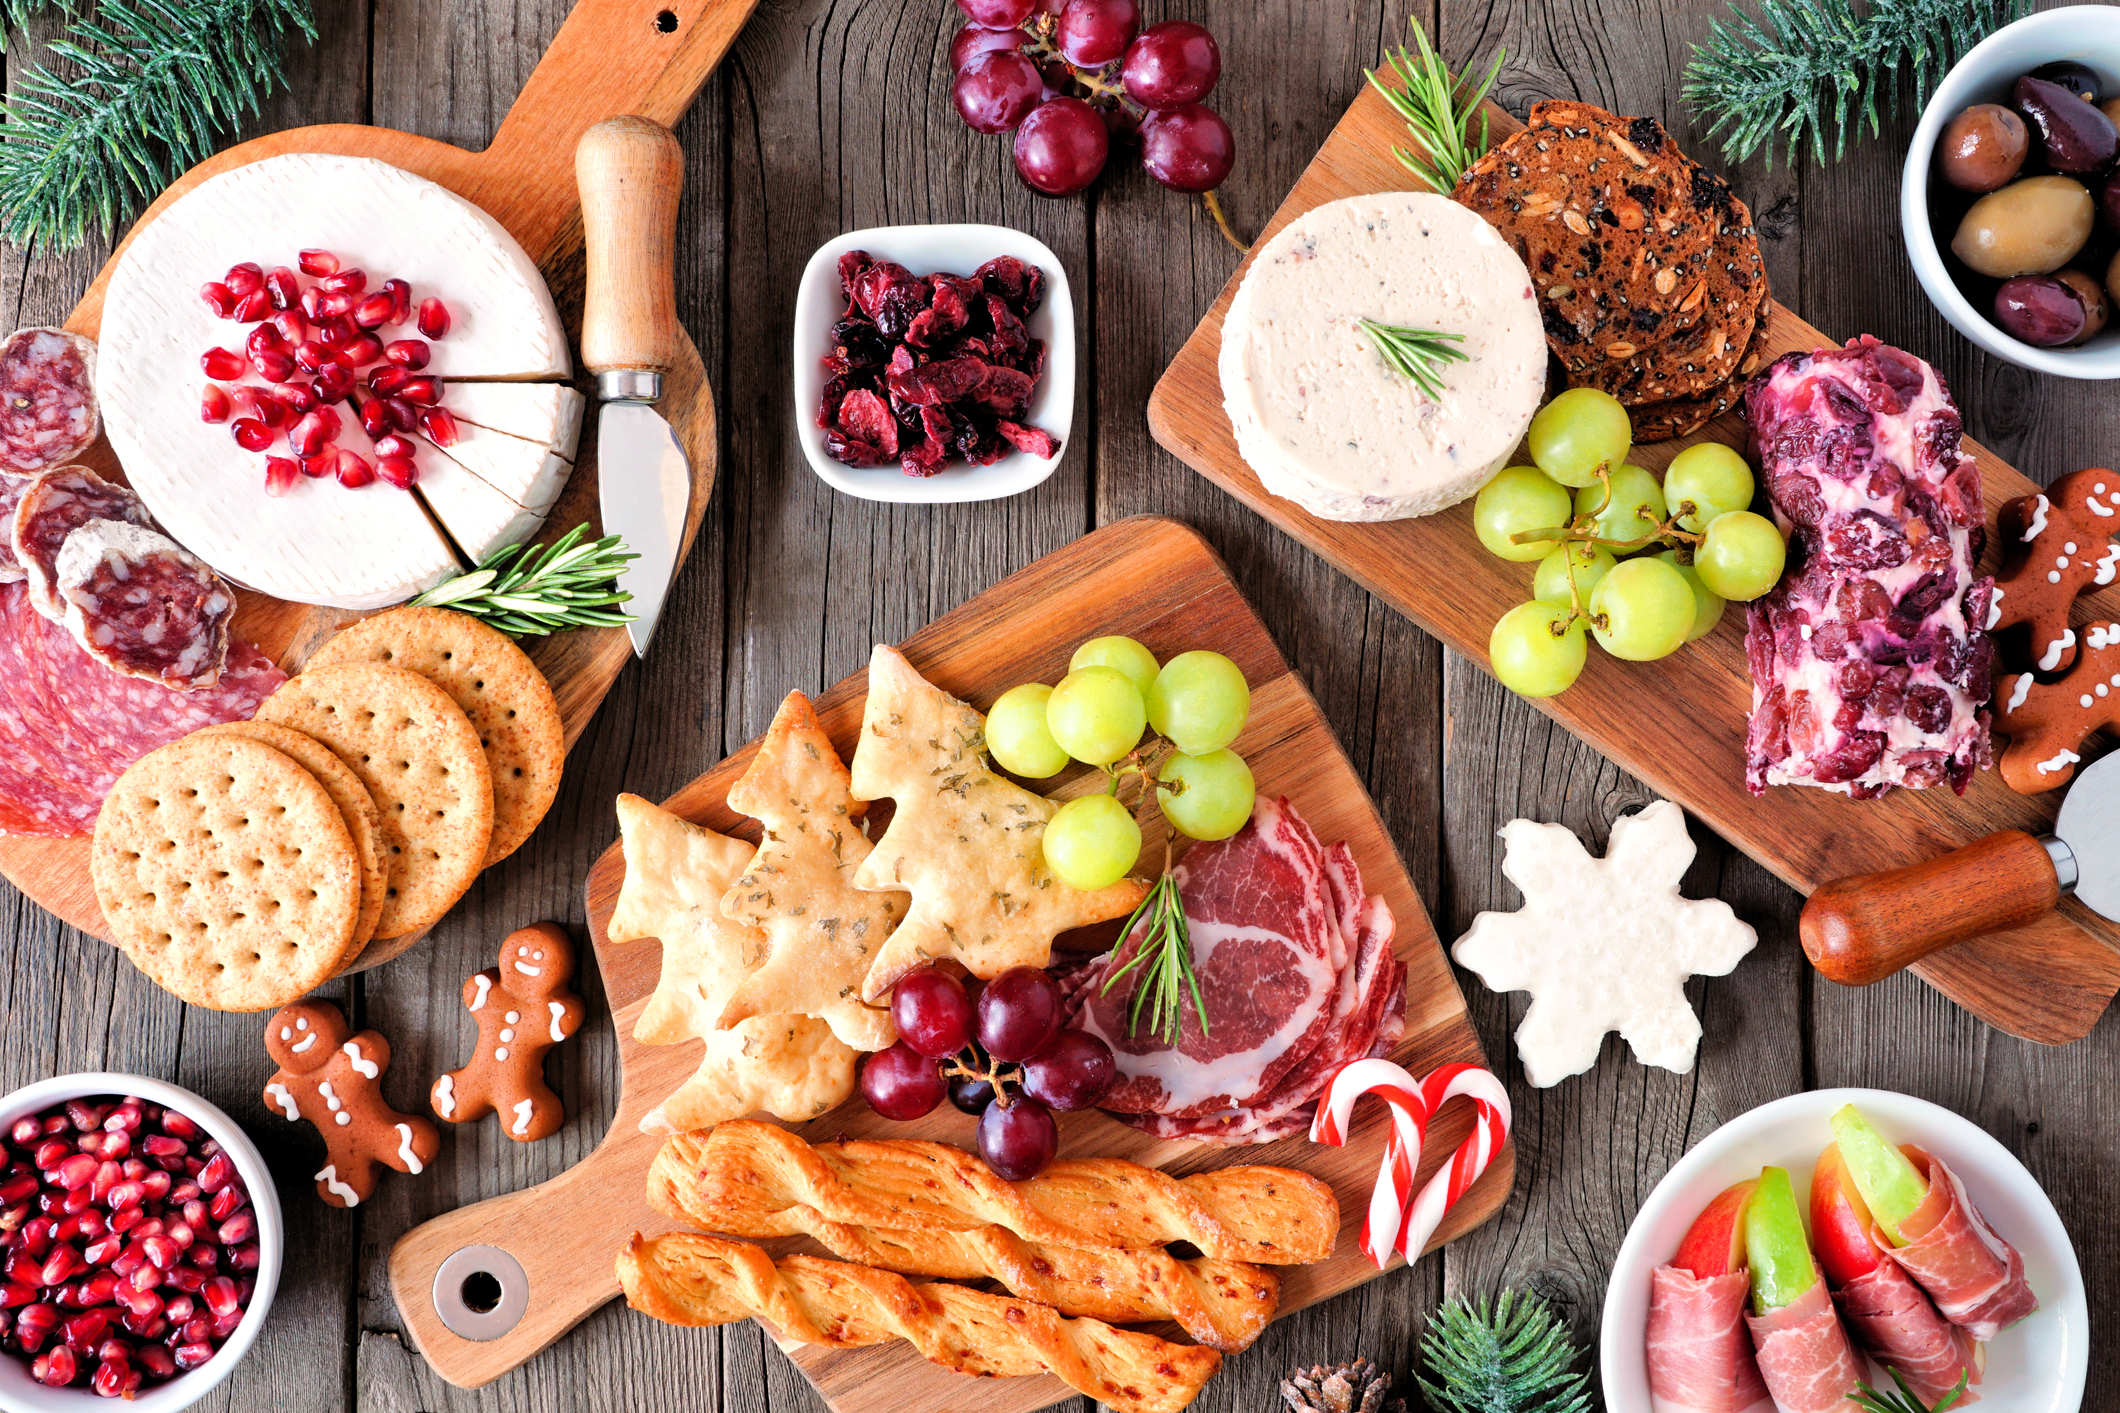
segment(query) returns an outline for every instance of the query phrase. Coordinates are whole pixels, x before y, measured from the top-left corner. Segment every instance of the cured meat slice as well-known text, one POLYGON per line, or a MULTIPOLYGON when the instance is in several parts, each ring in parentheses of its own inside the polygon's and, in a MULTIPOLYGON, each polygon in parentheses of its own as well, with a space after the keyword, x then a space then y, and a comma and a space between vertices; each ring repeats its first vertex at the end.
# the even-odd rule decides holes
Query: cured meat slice
POLYGON ((1666 1265, 1653 1271, 1646 1337, 1646 1354, 1652 1413, 1772 1413, 1773 1404, 1758 1368, 1743 1317, 1751 1282, 1748 1272, 1738 1271, 1704 1279, 1683 1268, 1666 1265))
POLYGON ((56 621, 65 615, 55 584, 56 560, 71 531, 92 520, 115 520, 150 529, 154 523, 143 502, 127 488, 109 483, 84 466, 66 466, 41 473, 21 493, 11 525, 12 550, 29 584, 29 602, 38 612, 56 621))
POLYGON ((1994 582, 1974 572, 1986 537, 1978 467, 1961 449, 1961 418, 1934 367, 1866 335, 1840 348, 1786 355, 1753 380, 1744 403, 1776 520, 1789 535, 1789 568, 1780 585, 1750 607, 1746 646, 1754 688, 1747 744, 1747 788, 1756 796, 1777 783, 1815 786, 1861 798, 1876 798, 1894 785, 1917 789, 1948 783, 1958 792, 1992 759, 1988 703, 1995 651, 1986 632, 1994 582))
MULTIPOLYGON (((1190 930, 1197 981, 1210 1024, 1204 1034, 1196 1008, 1183 1006, 1177 1045, 1168 1047, 1146 1024, 1129 1036, 1129 1012, 1140 969, 1107 993, 1101 983, 1080 1014, 1081 1028, 1108 1041, 1117 1058, 1118 1080, 1102 1104, 1108 1110, 1187 1118, 1240 1108, 1269 1091, 1333 1027, 1340 969, 1333 965, 1338 921, 1328 897, 1326 850, 1285 800, 1260 802, 1247 826, 1228 840, 1197 845, 1174 867, 1190 930)), ((1112 976, 1131 959, 1144 934, 1135 932, 1114 949, 1105 975, 1112 976)))
POLYGON ((232 589, 199 560, 160 533, 121 521, 92 520, 70 532, 57 557, 55 579, 65 625, 90 655, 123 675, 147 679, 182 692, 210 687, 217 681, 228 653, 229 627, 237 603, 232 589))
MULTIPOLYGON (((1935 1403, 1967 1373, 1974 1385, 1982 1378, 1978 1344, 1969 1333, 1944 1320, 1918 1285, 1895 1263, 1882 1260, 1872 1271, 1844 1284, 1835 1293, 1836 1303, 1852 1338, 1882 1367, 1897 1368, 1925 1405, 1935 1403)), ((1969 1386, 1952 1406, 1960 1407, 1979 1400, 1978 1391, 1969 1386)))
POLYGON ((25 584, 0 585, 0 833, 65 838, 88 833, 112 784, 127 767, 151 750, 205 726, 250 717, 287 677, 251 643, 232 638, 219 680, 211 689, 186 693, 113 672, 84 652, 67 630, 36 613, 28 604, 25 584))
POLYGON ((12 530, 14 512, 23 494, 32 482, 33 476, 0 469, 0 584, 19 582, 25 578, 25 570, 14 554, 12 530))
POLYGON ((1854 1391, 1864 1373, 1837 1315, 1825 1281, 1821 1279, 1794 1301, 1764 1316, 1746 1315, 1760 1374, 1776 1405, 1785 1413, 1848 1413, 1847 1395, 1854 1391))
POLYGON ((1929 1180, 1928 1196, 1900 1228, 1903 1234, 1919 1233, 1905 1246, 1887 1251, 1934 1301, 1943 1317, 1984 1343, 2038 1309, 2038 1299, 2026 1280, 2022 1256, 1989 1226, 1973 1205, 1961 1181, 1942 1160, 1910 1145, 1904 1151, 1929 1180))
POLYGON ((57 328, 29 328, 16 331, 0 341, 0 468, 19 473, 37 473, 71 462, 95 442, 101 428, 93 388, 96 346, 91 340, 57 328))

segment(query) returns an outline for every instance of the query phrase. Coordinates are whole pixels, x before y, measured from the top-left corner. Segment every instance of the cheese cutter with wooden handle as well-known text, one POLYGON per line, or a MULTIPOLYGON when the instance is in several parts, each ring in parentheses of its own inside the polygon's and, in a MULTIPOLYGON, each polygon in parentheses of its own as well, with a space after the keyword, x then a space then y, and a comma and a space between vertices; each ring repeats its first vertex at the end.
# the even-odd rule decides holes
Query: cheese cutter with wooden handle
POLYGON ((2101 916, 2120 920, 2120 752, 2114 752, 2078 775, 2062 803, 2053 834, 2042 838, 2017 830, 1998 832, 1924 863, 1893 871, 1835 879, 1814 890, 1801 915, 1800 934, 1807 955, 1823 976, 1850 987, 1871 984, 1938 950, 1979 935, 2020 927, 2052 911, 2068 892, 2101 916))
POLYGON ((646 118, 619 115, 586 130, 576 150, 576 175, 581 201, 587 267, 582 336, 582 358, 597 379, 600 516, 605 534, 617 534, 636 557, 616 582, 630 595, 628 633, 636 657, 644 657, 676 568, 687 522, 692 479, 685 449, 655 407, 685 337, 674 306, 675 221, 683 174, 682 151, 670 130, 646 118))

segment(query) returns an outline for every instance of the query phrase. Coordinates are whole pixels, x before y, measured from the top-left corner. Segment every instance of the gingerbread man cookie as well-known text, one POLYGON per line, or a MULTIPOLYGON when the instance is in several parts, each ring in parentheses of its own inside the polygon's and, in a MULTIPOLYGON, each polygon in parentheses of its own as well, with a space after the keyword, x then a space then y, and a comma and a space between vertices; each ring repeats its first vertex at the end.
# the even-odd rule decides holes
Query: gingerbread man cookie
POLYGON ((498 1111, 508 1137, 529 1143, 557 1132, 564 1120, 563 1106, 542 1078, 544 1053, 577 1031, 584 1017, 584 1002, 565 987, 574 970, 575 956, 571 940, 557 924, 539 923, 511 934, 502 945, 499 967, 484 970, 467 979, 462 997, 480 1027, 477 1049, 468 1064, 437 1079, 430 1098, 435 1112, 445 1120, 461 1124, 498 1111))
POLYGON ((1985 629, 1996 632, 2022 623, 2029 626, 2032 660, 2042 674, 2066 670, 2075 661, 2078 643, 2069 618, 2075 598, 2093 588, 2112 584, 2120 570, 2120 546, 2108 539, 2120 526, 2120 472, 2094 467, 2058 479, 2045 493, 2009 501, 1999 513, 1998 530, 2006 546, 2004 569, 1998 576, 1985 629))
POLYGON ((439 1133, 429 1120, 391 1110, 382 1093, 379 1079, 390 1064, 390 1044, 375 1030, 349 1034, 342 1012, 329 1001, 305 1001, 284 1007, 269 1021, 265 1036, 268 1052, 279 1068, 263 1088, 267 1106, 291 1121, 306 1119, 316 1127, 325 1141, 327 1162, 315 1176, 320 1198, 333 1205, 352 1208, 372 1195, 381 1165, 417 1176, 439 1151, 439 1133))
POLYGON ((2000 709, 1996 728, 2010 736, 2010 743, 1998 767, 2007 785, 2022 794, 2040 793, 2067 783, 2082 758, 2079 750, 2088 736, 2100 728, 2120 728, 2120 624, 2088 624, 2083 635, 2084 650, 2076 667, 2062 681, 2042 684, 2030 673, 2004 676, 1996 682, 2000 709))

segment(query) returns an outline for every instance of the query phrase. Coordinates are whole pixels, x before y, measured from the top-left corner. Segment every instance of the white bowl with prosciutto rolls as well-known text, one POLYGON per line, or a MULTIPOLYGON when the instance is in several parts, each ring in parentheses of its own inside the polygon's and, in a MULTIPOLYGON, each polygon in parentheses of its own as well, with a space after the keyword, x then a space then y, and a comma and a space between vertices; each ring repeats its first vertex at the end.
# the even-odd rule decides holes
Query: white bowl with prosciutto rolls
POLYGON ((1926 1407, 1965 1376, 1968 1387, 1949 1407, 1978 1402, 2017 1413, 2074 1413, 2081 1405, 2089 1357, 2088 1309, 2075 1252, 2050 1201, 2021 1163, 1981 1128, 1934 1104, 1884 1090, 1836 1089, 1795 1095, 1752 1110, 1715 1131, 1667 1173, 1638 1213, 1614 1265, 1603 1311, 1600 1365, 1607 1407, 1654 1413, 1852 1413, 1854 1380, 1898 1394, 1894 1369, 1926 1407))

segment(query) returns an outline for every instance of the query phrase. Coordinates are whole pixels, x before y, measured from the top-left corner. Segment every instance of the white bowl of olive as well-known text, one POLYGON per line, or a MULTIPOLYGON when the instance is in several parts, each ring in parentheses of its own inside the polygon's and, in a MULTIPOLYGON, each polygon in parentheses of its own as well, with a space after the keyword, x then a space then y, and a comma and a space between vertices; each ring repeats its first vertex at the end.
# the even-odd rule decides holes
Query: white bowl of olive
POLYGON ((2045 11, 2007 26, 1972 49, 1943 79, 1925 109, 1904 163, 1901 194, 1902 220, 1909 255, 1924 291, 1952 325, 1985 350, 2023 367, 2083 379, 2120 378, 2120 7, 2089 5, 2045 11))

